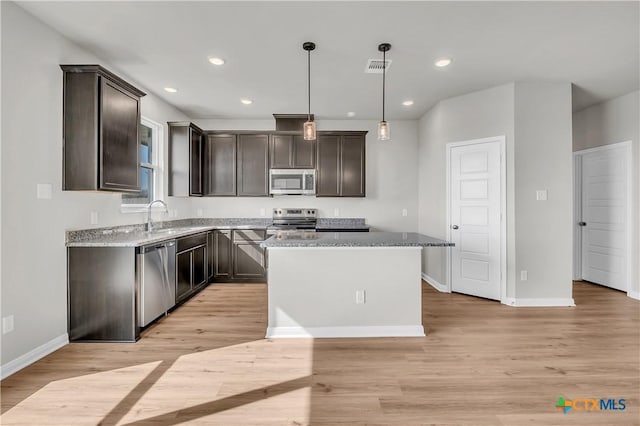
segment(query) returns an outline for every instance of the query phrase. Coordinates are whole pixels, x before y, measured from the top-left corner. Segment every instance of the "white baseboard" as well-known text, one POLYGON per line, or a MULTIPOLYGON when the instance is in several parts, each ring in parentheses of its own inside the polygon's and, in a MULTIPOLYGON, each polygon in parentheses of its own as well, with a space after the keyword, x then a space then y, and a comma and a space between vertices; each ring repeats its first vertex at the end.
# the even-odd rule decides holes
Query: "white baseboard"
POLYGON ((266 338, 346 338, 369 337, 421 337, 425 336, 423 325, 418 326, 354 326, 332 327, 267 327, 266 338))
POLYGON ((627 292, 627 296, 634 299, 639 300, 640 300, 640 292, 632 291, 631 290, 627 292))
POLYGON ((576 306, 573 298, 506 298, 502 300, 501 299, 501 303, 509 306, 518 307, 572 307, 576 306))
POLYGON ((0 366, 0 380, 4 379, 53 352, 69 343, 68 334, 66 333, 57 337, 7 363, 0 366))
POLYGON ((444 285, 439 282, 425 273, 421 273, 422 279, 424 280, 434 288, 439 291, 442 292, 446 293, 450 293, 450 291, 447 286, 444 285))

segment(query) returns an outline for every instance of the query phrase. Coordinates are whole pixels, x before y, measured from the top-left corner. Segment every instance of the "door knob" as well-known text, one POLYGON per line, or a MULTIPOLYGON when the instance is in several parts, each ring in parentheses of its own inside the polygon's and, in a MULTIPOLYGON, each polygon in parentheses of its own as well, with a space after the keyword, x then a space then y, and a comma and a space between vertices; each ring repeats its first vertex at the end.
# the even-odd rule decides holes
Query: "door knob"
POLYGON ((579 226, 584 227, 588 224, 587 223, 582 221, 578 223, 579 226))
POLYGON ((458 225, 454 225, 453 224, 452 229, 456 230, 459 229, 458 225))

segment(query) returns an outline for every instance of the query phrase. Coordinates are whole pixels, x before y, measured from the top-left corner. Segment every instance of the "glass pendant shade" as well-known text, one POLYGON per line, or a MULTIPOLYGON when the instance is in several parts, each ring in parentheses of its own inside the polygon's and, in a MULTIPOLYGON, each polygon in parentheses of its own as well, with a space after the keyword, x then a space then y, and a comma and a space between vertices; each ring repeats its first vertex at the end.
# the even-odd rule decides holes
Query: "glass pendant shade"
POLYGON ((381 140, 389 140, 390 138, 390 130, 389 123, 386 121, 380 121, 378 124, 378 139, 381 140))
POLYGON ((316 123, 313 121, 309 120, 304 123, 303 128, 304 140, 315 140, 316 138, 316 123))

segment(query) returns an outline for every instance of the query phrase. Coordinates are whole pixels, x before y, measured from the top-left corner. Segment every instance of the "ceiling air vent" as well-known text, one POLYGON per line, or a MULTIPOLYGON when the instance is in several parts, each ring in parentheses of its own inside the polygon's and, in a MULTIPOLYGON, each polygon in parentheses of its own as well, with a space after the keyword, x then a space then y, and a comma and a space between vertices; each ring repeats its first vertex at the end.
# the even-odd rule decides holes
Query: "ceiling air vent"
POLYGON ((380 59, 369 59, 365 69, 365 73, 382 74, 385 67, 385 61, 386 63, 386 69, 388 73, 392 60, 388 59, 384 61, 380 59))

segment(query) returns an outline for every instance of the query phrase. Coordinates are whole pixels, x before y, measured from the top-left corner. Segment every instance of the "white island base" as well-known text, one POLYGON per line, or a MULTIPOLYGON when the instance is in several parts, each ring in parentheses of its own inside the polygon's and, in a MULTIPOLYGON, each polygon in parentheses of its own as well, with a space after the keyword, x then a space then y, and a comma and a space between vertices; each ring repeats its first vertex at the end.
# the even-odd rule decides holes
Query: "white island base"
POLYGON ((409 246, 405 247, 268 247, 268 319, 267 338, 311 337, 316 338, 349 337, 379 337, 424 336, 421 305, 421 247, 409 246))

